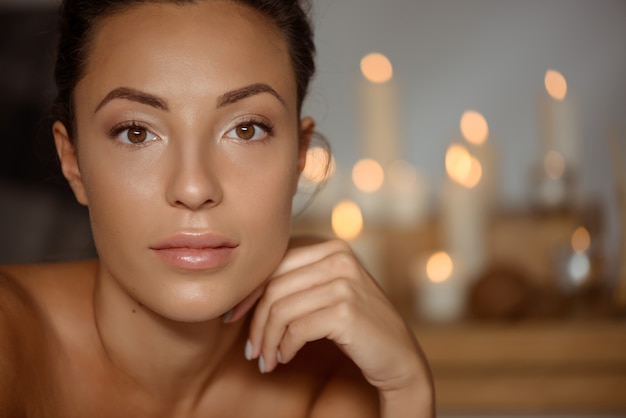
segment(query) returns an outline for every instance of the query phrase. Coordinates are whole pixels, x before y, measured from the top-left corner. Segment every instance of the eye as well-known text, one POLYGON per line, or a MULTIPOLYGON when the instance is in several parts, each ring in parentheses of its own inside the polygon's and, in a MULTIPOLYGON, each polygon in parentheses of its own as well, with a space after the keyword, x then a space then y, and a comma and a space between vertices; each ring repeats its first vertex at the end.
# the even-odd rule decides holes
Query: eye
POLYGON ((118 126, 112 130, 111 135, 113 137, 122 143, 127 144, 140 144, 157 139, 159 137, 146 128, 134 122, 131 124, 118 126))
POLYGON ((254 122, 250 121, 250 122, 241 123, 234 128, 227 132, 225 136, 229 138, 237 139, 247 141, 257 141, 266 139, 271 136, 272 128, 266 124, 261 122, 254 122))

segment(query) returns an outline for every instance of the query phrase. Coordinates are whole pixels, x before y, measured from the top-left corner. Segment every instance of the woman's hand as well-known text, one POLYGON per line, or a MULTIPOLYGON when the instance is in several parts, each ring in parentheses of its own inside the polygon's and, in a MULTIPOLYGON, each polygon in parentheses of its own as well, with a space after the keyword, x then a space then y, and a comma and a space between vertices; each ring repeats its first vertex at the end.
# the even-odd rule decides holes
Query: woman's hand
POLYGON ((305 343, 324 338, 331 340, 360 368, 367 381, 379 390, 383 416, 429 416, 432 412, 432 383, 426 361, 411 331, 379 287, 357 260, 347 243, 337 240, 289 249, 282 262, 268 282, 235 308, 229 322, 239 319, 259 300, 251 322, 249 342, 246 348, 246 355, 249 359, 258 358, 260 372, 270 372, 280 363, 288 363, 305 343), (421 408, 423 413, 414 415, 421 408))

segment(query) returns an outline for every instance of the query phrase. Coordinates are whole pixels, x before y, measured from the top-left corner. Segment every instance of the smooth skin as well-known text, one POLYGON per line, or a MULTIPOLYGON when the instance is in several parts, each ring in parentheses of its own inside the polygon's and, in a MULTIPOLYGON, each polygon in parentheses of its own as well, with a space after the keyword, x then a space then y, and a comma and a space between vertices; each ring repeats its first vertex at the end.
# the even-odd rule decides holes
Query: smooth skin
POLYGON ((426 362, 410 330, 344 241, 308 242, 289 239, 290 205, 315 123, 308 117, 298 121, 296 87, 286 44, 278 30, 259 13, 227 1, 206 1, 194 5, 142 4, 107 18, 98 28, 89 53, 85 74, 75 90, 76 126, 73 139, 60 121, 53 125, 54 136, 63 171, 80 203, 88 206, 100 260, 49 265, 6 266, 0 272, 0 417, 206 417, 433 417, 433 387, 426 362), (225 259, 208 268, 196 269, 169 263, 158 256, 160 243, 180 237, 209 236, 230 242, 234 248, 225 259))

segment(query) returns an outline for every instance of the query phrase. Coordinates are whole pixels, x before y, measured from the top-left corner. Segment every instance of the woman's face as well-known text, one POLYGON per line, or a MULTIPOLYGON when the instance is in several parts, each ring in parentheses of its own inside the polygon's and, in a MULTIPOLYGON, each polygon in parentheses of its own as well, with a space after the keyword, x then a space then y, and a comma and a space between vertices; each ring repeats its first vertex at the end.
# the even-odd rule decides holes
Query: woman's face
MULTIPOLYGON (((65 147, 61 160, 79 201, 89 206, 94 237, 102 263, 101 279, 109 280, 144 306, 168 318, 185 321, 205 320, 224 313, 256 288, 270 275, 282 258, 288 242, 292 199, 303 164, 305 147, 298 147, 301 124, 297 118, 296 86, 285 41, 275 27, 261 15, 250 9, 225 1, 206 1, 195 5, 143 4, 106 18, 97 29, 88 57, 85 75, 75 89, 77 167, 73 167, 72 147, 63 138, 63 129, 56 126, 57 143, 65 147)), ((302 124, 306 132, 312 123, 307 119, 302 124)))

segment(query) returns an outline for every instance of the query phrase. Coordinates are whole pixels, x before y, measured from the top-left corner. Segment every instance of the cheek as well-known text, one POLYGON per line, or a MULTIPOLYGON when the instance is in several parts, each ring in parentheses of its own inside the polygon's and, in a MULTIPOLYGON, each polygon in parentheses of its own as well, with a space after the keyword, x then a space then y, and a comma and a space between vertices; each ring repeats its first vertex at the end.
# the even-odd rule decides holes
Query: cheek
POLYGON ((85 154, 82 159, 84 169, 81 172, 89 202, 89 209, 94 237, 99 250, 104 244, 113 242, 120 246, 130 244, 127 235, 136 233, 149 218, 153 212, 150 207, 158 197, 158 179, 154 175, 154 169, 147 161, 131 163, 123 159, 111 158, 104 153, 100 153, 96 151, 85 154))

